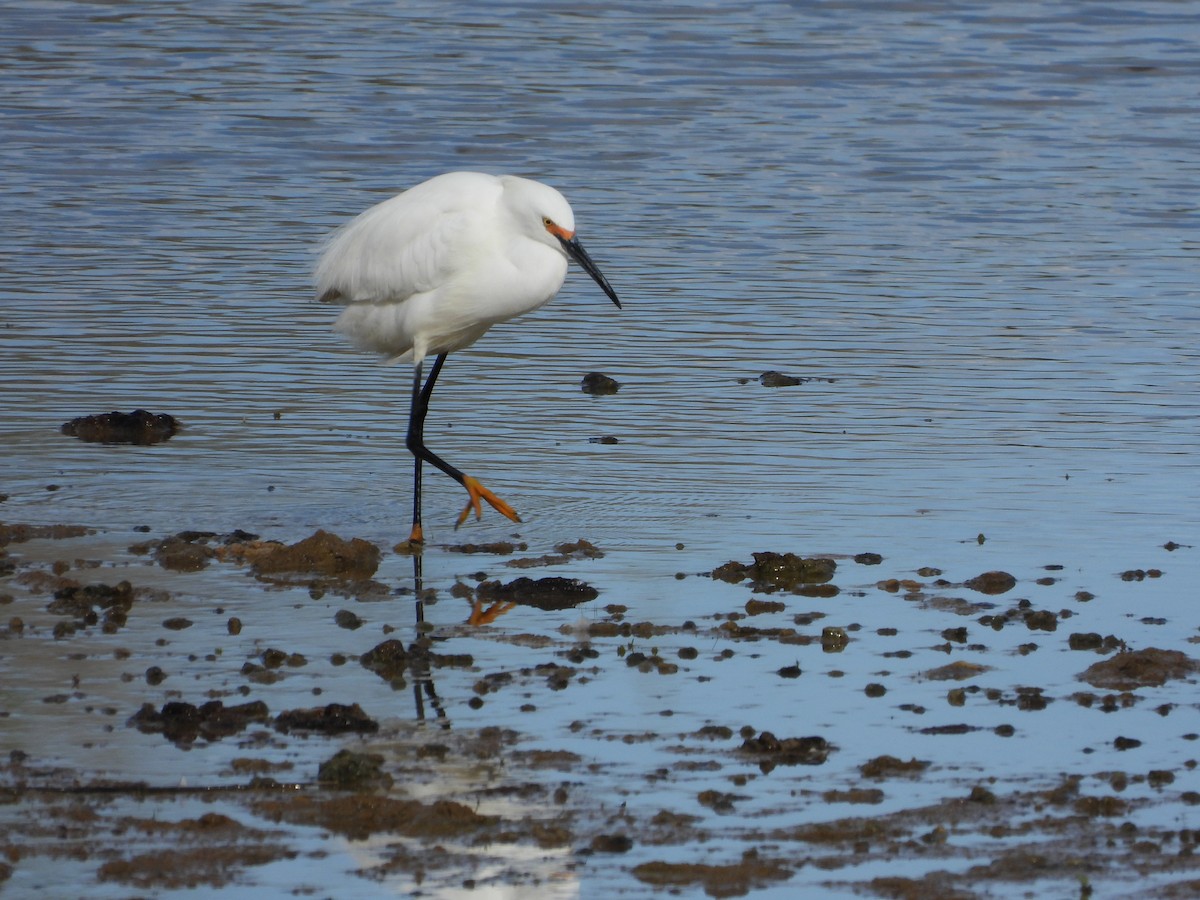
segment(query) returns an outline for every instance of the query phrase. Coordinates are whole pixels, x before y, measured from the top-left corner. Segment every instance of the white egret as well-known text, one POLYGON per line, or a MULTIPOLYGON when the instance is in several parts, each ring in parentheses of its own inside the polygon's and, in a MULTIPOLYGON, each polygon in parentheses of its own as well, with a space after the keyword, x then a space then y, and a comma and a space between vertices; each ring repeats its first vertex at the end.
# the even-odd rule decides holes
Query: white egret
POLYGON ((409 541, 423 543, 421 516, 421 462, 431 463, 465 487, 470 497, 455 526, 463 524, 472 510, 481 518, 481 499, 513 521, 521 521, 513 509, 474 478, 455 468, 425 446, 423 432, 431 395, 448 353, 469 347, 492 326, 541 307, 556 295, 565 278, 568 257, 577 261, 619 308, 618 296, 575 236, 574 214, 564 197, 555 189, 530 179, 457 171, 434 177, 363 212, 329 237, 316 268, 317 298, 345 306, 333 326, 359 348, 378 352, 388 362, 411 361, 414 369, 407 446, 415 457, 413 523, 409 541), (422 363, 428 355, 437 355, 427 378, 422 385, 422 363))

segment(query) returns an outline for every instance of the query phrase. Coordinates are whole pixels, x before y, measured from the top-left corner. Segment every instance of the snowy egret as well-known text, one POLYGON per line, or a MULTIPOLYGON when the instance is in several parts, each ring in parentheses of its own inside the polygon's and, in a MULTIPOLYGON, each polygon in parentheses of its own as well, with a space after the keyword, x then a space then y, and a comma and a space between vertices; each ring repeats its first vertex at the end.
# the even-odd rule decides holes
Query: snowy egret
POLYGON ((423 543, 421 519, 421 462, 431 463, 463 486, 470 497, 455 526, 465 522, 472 509, 481 518, 481 499, 513 521, 521 521, 514 510, 477 480, 454 467, 424 446, 424 427, 431 395, 448 354, 470 346, 493 325, 539 308, 556 295, 565 278, 568 257, 578 262, 619 308, 620 299, 575 236, 574 212, 556 189, 529 179, 456 171, 437 176, 368 209, 330 236, 316 267, 317 298, 345 306, 333 326, 359 348, 377 352, 388 362, 411 361, 414 369, 407 446, 415 457, 413 523, 409 542, 423 543), (422 363, 428 355, 437 355, 427 378, 422 385, 422 363))

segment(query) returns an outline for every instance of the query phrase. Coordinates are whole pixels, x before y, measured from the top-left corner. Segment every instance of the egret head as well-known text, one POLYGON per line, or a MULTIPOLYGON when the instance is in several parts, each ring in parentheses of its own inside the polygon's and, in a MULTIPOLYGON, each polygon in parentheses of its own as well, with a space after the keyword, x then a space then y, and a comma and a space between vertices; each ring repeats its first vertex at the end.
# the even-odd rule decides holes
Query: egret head
POLYGON ((615 304, 620 307, 620 300, 597 266, 579 242, 575 234, 574 215, 565 198, 555 189, 539 182, 510 176, 504 179, 505 201, 517 219, 520 227, 535 239, 555 247, 579 264, 595 281, 615 304))

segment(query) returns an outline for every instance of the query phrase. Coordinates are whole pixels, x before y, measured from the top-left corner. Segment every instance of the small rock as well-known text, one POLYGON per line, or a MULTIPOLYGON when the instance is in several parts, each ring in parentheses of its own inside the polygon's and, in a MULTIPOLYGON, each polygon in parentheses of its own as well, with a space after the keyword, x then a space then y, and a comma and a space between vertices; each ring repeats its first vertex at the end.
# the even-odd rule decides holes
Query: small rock
POLYGON ((598 372, 593 372, 585 375, 581 382, 581 388, 583 392, 595 396, 616 394, 621 385, 613 378, 598 372))
POLYGON ((993 595, 1004 593, 1013 588, 1017 583, 1016 578, 1007 572, 999 571, 989 571, 964 582, 964 586, 984 594, 993 595))
POLYGON ((115 412, 78 417, 63 424, 60 430, 63 434, 76 437, 85 442, 116 444, 150 445, 168 440, 179 430, 179 422, 170 414, 153 414, 141 408, 129 413, 115 412))
POLYGON ((793 376, 785 375, 776 371, 768 371, 759 376, 759 380, 762 385, 766 387, 776 387, 795 386, 803 383, 803 379, 793 376))

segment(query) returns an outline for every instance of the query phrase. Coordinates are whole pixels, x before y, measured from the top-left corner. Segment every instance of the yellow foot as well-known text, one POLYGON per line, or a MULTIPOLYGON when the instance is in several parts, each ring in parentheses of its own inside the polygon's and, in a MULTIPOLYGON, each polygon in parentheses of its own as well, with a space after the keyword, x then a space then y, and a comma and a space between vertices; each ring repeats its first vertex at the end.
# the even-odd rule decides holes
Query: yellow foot
POLYGON ((490 624, 515 607, 515 603, 496 602, 485 610, 479 600, 473 600, 472 612, 467 621, 469 625, 476 626, 490 624))
POLYGON ((463 484, 471 497, 456 522, 456 528, 460 526, 466 521, 473 509, 477 519, 481 518, 482 510, 481 501, 485 501, 497 511, 514 522, 521 522, 520 518, 512 507, 483 486, 478 480, 470 476, 465 476, 463 484))
POLYGON ((412 531, 408 539, 397 544, 393 547, 393 551, 397 553, 409 555, 422 552, 424 545, 424 540, 422 528, 419 524, 414 524, 412 531))

